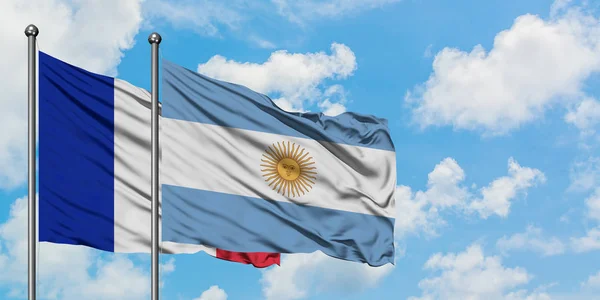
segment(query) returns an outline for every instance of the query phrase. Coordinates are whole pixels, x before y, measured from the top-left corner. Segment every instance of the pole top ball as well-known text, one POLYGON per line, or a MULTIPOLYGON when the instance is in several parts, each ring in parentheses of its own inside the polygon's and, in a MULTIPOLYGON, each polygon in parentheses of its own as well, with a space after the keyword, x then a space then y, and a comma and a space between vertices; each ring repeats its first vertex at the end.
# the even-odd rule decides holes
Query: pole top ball
POLYGON ((39 31, 38 29, 35 25, 31 24, 27 26, 24 32, 27 37, 32 36, 37 37, 38 33, 39 35, 39 31))
POLYGON ((150 44, 160 44, 160 43, 162 40, 161 35, 155 32, 151 34, 150 35, 148 39, 148 40, 150 44))

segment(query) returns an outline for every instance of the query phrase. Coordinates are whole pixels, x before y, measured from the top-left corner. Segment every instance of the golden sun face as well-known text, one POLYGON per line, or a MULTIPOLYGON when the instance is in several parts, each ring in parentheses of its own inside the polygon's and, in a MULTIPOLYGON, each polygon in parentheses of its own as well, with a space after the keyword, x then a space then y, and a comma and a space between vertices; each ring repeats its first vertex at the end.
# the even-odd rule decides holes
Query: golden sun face
POLYGON ((314 160, 305 149, 294 143, 286 142, 278 142, 268 147, 262 157, 261 170, 266 182, 275 190, 282 195, 296 197, 304 194, 310 191, 315 183, 317 174, 314 160))

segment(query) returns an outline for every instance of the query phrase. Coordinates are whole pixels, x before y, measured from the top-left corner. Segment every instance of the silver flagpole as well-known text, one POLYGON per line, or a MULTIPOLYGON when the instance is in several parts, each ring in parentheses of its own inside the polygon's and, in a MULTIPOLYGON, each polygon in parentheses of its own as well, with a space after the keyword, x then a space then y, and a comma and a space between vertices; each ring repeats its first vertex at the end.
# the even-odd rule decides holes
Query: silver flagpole
POLYGON ((37 70, 36 51, 36 38, 39 32, 38 28, 32 24, 25 28, 25 34, 28 39, 28 300, 36 300, 36 253, 37 233, 36 184, 36 131, 37 127, 36 116, 36 74, 37 70))
POLYGON ((159 61, 158 57, 159 45, 162 39, 158 33, 153 33, 149 36, 148 40, 151 45, 151 87, 152 91, 151 116, 151 155, 152 159, 151 166, 151 186, 152 184, 151 195, 152 200, 151 241, 152 245, 151 252, 151 260, 152 264, 151 269, 152 276, 151 297, 152 300, 159 300, 159 230, 158 225, 159 215, 158 211, 159 205, 158 201, 159 185, 159 172, 158 168, 159 162, 159 149, 158 145, 159 141, 158 118, 159 114, 158 109, 158 65, 159 61))

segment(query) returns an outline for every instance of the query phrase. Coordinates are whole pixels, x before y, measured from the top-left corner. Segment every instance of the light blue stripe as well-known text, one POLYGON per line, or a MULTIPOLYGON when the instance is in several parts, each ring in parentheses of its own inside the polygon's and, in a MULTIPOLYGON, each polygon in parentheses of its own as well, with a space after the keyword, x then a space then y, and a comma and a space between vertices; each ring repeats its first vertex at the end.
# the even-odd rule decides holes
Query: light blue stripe
POLYGON ((364 262, 376 267, 389 263, 393 263, 394 253, 393 235, 394 219, 369 215, 275 201, 180 187, 169 185, 162 185, 162 236, 164 241, 192 244, 201 244, 232 251, 245 252, 310 253, 320 250, 327 255, 345 260, 364 262))
POLYGON ((326 116, 320 113, 289 113, 278 108, 267 96, 260 94, 242 86, 212 79, 177 65, 166 60, 162 60, 163 117, 182 120, 277 134, 305 138, 309 138, 314 140, 394 151, 394 146, 391 139, 386 120, 371 116, 347 112, 334 117, 326 116))

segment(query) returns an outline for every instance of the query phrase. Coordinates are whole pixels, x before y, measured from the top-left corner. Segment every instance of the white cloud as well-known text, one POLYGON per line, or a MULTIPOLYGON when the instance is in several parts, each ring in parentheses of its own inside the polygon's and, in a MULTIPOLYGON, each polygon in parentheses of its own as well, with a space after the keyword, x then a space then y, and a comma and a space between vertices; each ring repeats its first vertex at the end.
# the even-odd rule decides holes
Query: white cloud
POLYGON ((431 45, 428 45, 423 54, 423 55, 425 58, 429 58, 432 57, 433 53, 432 52, 433 44, 429 44, 431 45))
POLYGON ((277 98, 279 99, 274 99, 273 102, 280 108, 288 112, 308 112, 305 109, 296 107, 294 105, 292 102, 285 98, 277 98))
POLYGON ((544 182, 544 174, 539 170, 521 166, 511 157, 508 161, 508 175, 496 179, 477 193, 463 183, 465 176, 464 171, 453 158, 447 158, 441 161, 428 176, 427 190, 412 193, 410 187, 400 186, 396 191, 396 205, 397 209, 396 228, 396 233, 401 236, 408 233, 415 233, 421 231, 428 235, 436 235, 436 229, 446 224, 440 215, 441 211, 452 209, 466 214, 478 213, 481 218, 487 218, 491 215, 497 215, 504 218, 509 214, 512 201, 516 198, 519 193, 526 194, 525 191, 538 183, 544 182))
POLYGON ((159 288, 163 288, 165 284, 164 280, 166 275, 167 275, 175 271, 175 260, 174 258, 170 258, 167 262, 161 263, 159 265, 159 272, 161 279, 160 277, 159 288))
POLYGON ((258 35, 249 24, 267 20, 267 27, 281 22, 281 15, 289 21, 304 26, 307 20, 323 17, 340 17, 383 6, 389 3, 397 2, 401 0, 362 0, 292 1, 285 0, 259 1, 235 0, 222 1, 214 0, 145 0, 144 9, 144 15, 150 22, 146 22, 145 27, 151 27, 162 21, 168 21, 173 27, 191 30, 201 35, 222 38, 227 31, 263 49, 276 49, 276 44, 258 35), (256 18, 257 14, 261 18, 256 18))
POLYGON ((521 167, 513 158, 509 158, 508 167, 509 176, 501 177, 495 180, 489 185, 481 190, 483 197, 470 203, 470 209, 478 212, 482 218, 486 218, 493 214, 505 217, 508 215, 511 205, 510 200, 515 198, 516 194, 521 192, 525 193, 527 189, 539 183, 544 183, 546 179, 543 173, 539 170, 526 167, 521 167))
POLYGON ((544 256, 549 256, 561 254, 565 252, 565 246, 558 238, 554 237, 547 238, 543 236, 541 229, 533 226, 528 226, 525 232, 515 234, 510 237, 504 236, 497 241, 496 245, 499 250, 503 252, 518 250, 528 250, 537 252, 544 256))
POLYGON ((600 271, 594 275, 590 275, 588 279, 580 285, 584 288, 587 289, 599 290, 600 292, 600 271))
POLYGON ((141 22, 141 0, 125 1, 116 0, 98 1, 40 0, 25 1, 15 0, 2 0, 0 4, 0 38, 4 44, 13 46, 0 48, 0 56, 4 60, 0 72, 0 89, 4 95, 0 99, 0 127, 2 131, 0 138, 0 188, 11 188, 22 184, 26 178, 27 130, 27 40, 24 34, 25 27, 30 23, 37 25, 40 30, 38 41, 40 50, 66 61, 94 72, 112 75, 116 75, 116 67, 119 63, 124 51, 132 47, 141 22), (106 16, 110 16, 110 22, 106 22, 106 16))
POLYGON ((255 35, 251 35, 250 37, 249 35, 249 40, 251 41, 259 47, 265 49, 273 49, 278 47, 274 44, 274 43, 270 41, 255 35))
POLYGON ((373 267, 363 264, 331 258, 320 252, 316 252, 308 254, 301 254, 287 255, 282 257, 281 265, 265 270, 261 279, 263 294, 267 300, 288 300, 305 298, 314 293, 330 292, 347 293, 359 292, 365 289, 374 287, 387 275, 393 270, 394 266, 389 264, 379 267, 373 267))
POLYGON ((455 160, 451 158, 445 158, 428 174, 427 191, 418 191, 413 194, 410 187, 406 186, 399 186, 396 191, 396 198, 397 216, 395 222, 395 229, 396 235, 403 236, 408 233, 422 231, 428 235, 436 235, 436 229, 441 226, 445 225, 445 221, 439 217, 440 210, 447 208, 464 206, 469 194, 467 188, 461 185, 465 177, 464 172, 455 160))
POLYGON ((447 158, 438 164, 437 164, 432 172, 428 174, 428 189, 426 193, 430 203, 434 206, 443 208, 461 205, 468 196, 468 192, 466 188, 459 185, 465 178, 464 170, 462 169, 454 159, 447 158))
MULTIPOLYGON (((95 251, 88 247, 45 243, 39 243, 38 291, 41 298, 80 299, 148 299, 150 286, 150 279, 146 270, 136 266, 126 255, 116 254, 104 259, 95 251)), ((4 285, 11 288, 11 294, 15 296, 24 296, 27 283, 27 198, 19 198, 12 204, 9 220, 0 225, 0 281, 0 286, 4 285)))
POLYGON ((439 215, 438 209, 430 204, 428 198, 423 196, 417 197, 416 195, 425 195, 428 193, 419 191, 415 196, 412 193, 410 187, 406 186, 399 186, 396 190, 395 196, 396 200, 396 206, 397 210, 395 222, 395 235, 402 237, 410 233, 424 232, 427 236, 433 236, 437 235, 437 229, 447 224, 439 215))
POLYGON ((528 291, 524 290, 520 290, 516 292, 512 292, 506 295, 503 299, 504 300, 549 300, 554 299, 548 293, 544 292, 537 292, 529 293, 528 291))
POLYGON ((225 291, 217 286, 211 286, 208 290, 204 291, 199 298, 195 298, 194 300, 227 300, 228 297, 225 291))
POLYGON ((168 261, 159 265, 159 271, 161 275, 165 275, 171 273, 175 271, 175 260, 174 258, 170 258, 168 261))
POLYGON ((575 108, 568 112, 565 116, 565 121, 574 125, 581 130, 582 135, 586 136, 590 136, 596 133, 595 128, 600 122, 600 102, 594 99, 588 98, 579 103, 575 108))
MULTIPOLYGON (((590 75, 600 70, 600 22, 594 17, 583 13, 581 9, 566 9, 560 2, 554 9, 554 14, 548 21, 529 14, 517 17, 512 27, 497 34, 492 49, 487 53, 481 45, 476 45, 470 53, 453 48, 445 48, 436 55, 433 64, 433 72, 427 82, 406 94, 405 100, 413 106, 413 120, 422 127, 452 125, 455 129, 476 130, 488 135, 501 135, 539 118, 554 104, 565 105, 584 99, 582 87, 590 75)), ((588 112, 573 115, 573 122, 583 125, 588 112)), ((580 104, 588 107, 590 102, 580 104)))
POLYGON ((437 253, 431 256, 423 267, 432 272, 440 272, 431 277, 425 278, 419 282, 419 287, 423 292, 420 298, 413 297, 408 299, 474 299, 548 299, 537 293, 529 295, 524 291, 513 291, 518 287, 526 284, 533 278, 526 270, 520 267, 509 268, 503 265, 500 256, 485 256, 480 245, 472 244, 464 252, 443 254, 437 253))
POLYGON ((340 17, 344 15, 353 14, 361 11, 379 8, 392 3, 398 2, 401 0, 324 0, 307 0, 303 1, 285 0, 271 0, 277 7, 279 13, 287 18, 291 21, 302 25, 309 20, 319 19, 325 17, 340 17))
MULTIPOLYGON (((600 227, 596 227, 588 230, 585 236, 579 237, 575 237, 571 238, 571 245, 574 251, 578 253, 600 250, 600 227)), ((588 218, 600 224, 600 187, 597 187, 593 193, 584 201, 587 209, 587 213, 586 214, 588 218)))
POLYGON ((199 34, 211 36, 220 36, 219 25, 225 26, 231 29, 235 29, 240 27, 242 23, 246 19, 241 12, 245 3, 238 1, 228 1, 227 3, 213 0, 179 0, 175 1, 155 0, 148 0, 144 5, 144 12, 147 17, 155 21, 163 19, 167 21, 176 28, 183 28, 192 30, 199 34))
POLYGON ((318 104, 319 108, 321 108, 323 112, 323 114, 330 116, 336 116, 346 111, 346 107, 342 104, 338 103, 332 103, 327 99, 320 103, 318 104))
POLYGON ((597 221, 600 222, 600 187, 598 187, 593 194, 588 197, 585 201, 586 206, 588 210, 588 214, 587 212, 589 218, 597 221))
MULTIPOLYGON (((98 270, 95 275, 88 276, 83 280, 61 283, 61 285, 53 284, 53 288, 60 296, 61 290, 56 289, 62 285, 62 295, 59 299, 147 299, 150 287, 148 283, 150 277, 130 260, 123 256, 116 256, 107 260, 97 259, 96 267, 98 270)), ((56 276, 60 276, 65 273, 65 269, 53 275, 56 281, 56 276)), ((63 255, 62 253, 56 255, 63 255)))
POLYGON ((323 114, 330 116, 335 116, 345 112, 347 108, 344 106, 346 102, 346 94, 343 86, 339 85, 334 85, 327 88, 324 94, 325 99, 320 103, 318 103, 318 107, 323 111, 323 114))
POLYGON ((591 190, 600 185, 600 157, 595 157, 591 156, 587 160, 575 162, 571 168, 570 173, 571 184, 568 189, 571 191, 576 191, 585 192, 591 190))
POLYGON ((571 244, 574 251, 578 253, 587 252, 596 250, 600 250, 600 228, 595 228, 588 230, 586 236, 576 238, 571 238, 571 244))
POLYGON ((550 12, 551 16, 555 16, 560 13, 563 12, 571 6, 572 0, 555 0, 551 6, 551 8, 550 12))
POLYGON ((336 80, 344 79, 352 75, 356 67, 356 57, 350 48, 342 44, 335 43, 331 45, 331 55, 322 52, 301 54, 302 53, 292 53, 282 50, 273 52, 266 62, 261 64, 257 63, 243 63, 228 59, 219 55, 214 56, 205 63, 198 66, 198 72, 214 78, 242 85, 261 93, 271 95, 278 95, 279 99, 274 100, 277 104, 295 110, 303 110, 305 103, 310 105, 319 99, 324 100, 336 94, 338 90, 332 91, 328 90, 322 91, 323 81, 327 79, 336 80))

